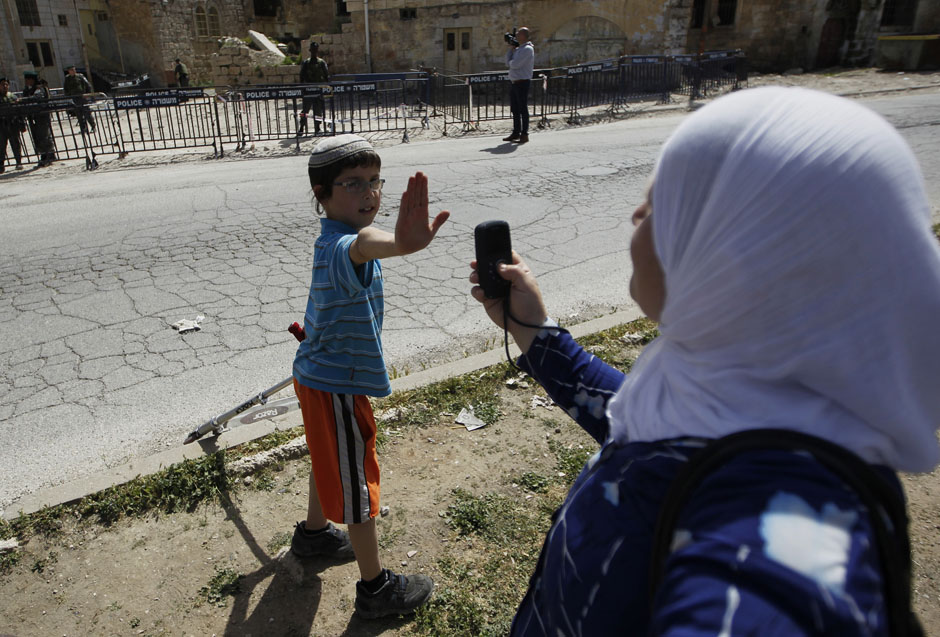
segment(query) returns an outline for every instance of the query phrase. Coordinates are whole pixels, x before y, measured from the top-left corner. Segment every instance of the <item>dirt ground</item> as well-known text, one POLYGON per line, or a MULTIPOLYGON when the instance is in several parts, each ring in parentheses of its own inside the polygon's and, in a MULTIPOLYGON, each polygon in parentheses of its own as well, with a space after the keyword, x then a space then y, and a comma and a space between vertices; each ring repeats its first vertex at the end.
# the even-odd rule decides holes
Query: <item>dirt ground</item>
MULTIPOLYGON (((9 574, 0 576, 0 635, 36 636, 63 635, 287 635, 362 636, 401 635, 410 631, 408 619, 361 621, 352 614, 357 570, 355 563, 339 565, 299 563, 285 549, 294 522, 305 517, 308 460, 298 457, 275 466, 261 477, 256 474, 234 492, 229 505, 207 505, 194 512, 126 519, 110 527, 74 525, 51 542, 37 536, 22 548, 22 558, 9 574), (239 593, 213 604, 200 592, 216 574, 230 568, 242 574, 239 593)), ((379 520, 381 554, 386 566, 405 572, 425 572, 440 580, 437 561, 455 539, 441 514, 458 486, 476 493, 494 491, 525 499, 510 477, 522 470, 552 471, 549 439, 568 445, 594 445, 556 408, 532 405, 532 397, 542 393, 536 387, 507 390, 502 415, 495 424, 471 432, 445 417, 440 425, 390 432, 390 441, 381 453, 383 502, 391 511, 379 520), (539 419, 557 422, 558 426, 541 426, 539 419)), ((929 635, 940 635, 940 471, 925 475, 903 476, 909 499, 914 567, 914 605, 929 635)), ((848 95, 859 92, 907 90, 924 85, 940 91, 940 73, 883 73, 866 68, 830 74, 754 77, 749 85, 796 84, 848 95)))
MULTIPOLYGON (((109 528, 73 524, 51 542, 38 536, 23 547, 24 555, 9 575, 0 576, 0 635, 34 636, 139 635, 327 636, 364 637, 413 634, 410 619, 360 620, 353 612, 357 568, 354 562, 341 565, 296 560, 285 548, 294 522, 305 516, 309 461, 301 455, 243 479, 227 504, 204 505, 194 512, 122 520, 109 528), (215 574, 226 570, 240 574, 239 593, 212 602, 203 594, 215 574)), ((552 443, 593 449, 597 445, 574 425, 559 408, 533 403, 533 397, 545 395, 535 386, 504 390, 502 414, 495 424, 471 432, 453 422, 453 416, 443 416, 441 424, 415 429, 390 430, 389 442, 381 452, 383 503, 390 508, 388 515, 378 519, 381 558, 386 566, 404 572, 427 572, 440 587, 448 585, 447 575, 440 573, 439 560, 457 550, 458 538, 442 516, 458 487, 476 494, 497 492, 524 503, 529 496, 512 481, 524 471, 545 475, 555 470, 552 443)), ((909 499, 915 575, 914 605, 929 635, 940 635, 940 532, 940 471, 925 475, 903 477, 909 499)))
MULTIPOLYGON (((0 577, 0 635, 34 636, 135 635, 276 635, 361 636, 396 635, 407 633, 408 619, 360 620, 353 613, 357 568, 355 562, 340 565, 296 560, 285 548, 296 521, 305 517, 309 462, 304 455, 243 479, 227 505, 206 505, 193 512, 123 520, 109 528, 74 524, 51 542, 37 536, 24 547, 24 556, 9 575, 0 577), (215 605, 199 594, 218 570, 228 568, 241 574, 239 593, 215 605)), ((535 388, 506 390, 502 416, 495 424, 470 432, 446 415, 443 424, 416 429, 390 429, 389 441, 380 453, 383 504, 389 507, 388 515, 378 518, 382 563, 399 572, 425 572, 442 584, 436 561, 454 545, 456 537, 442 516, 457 487, 476 493, 499 492, 524 502, 526 494, 510 481, 522 471, 547 472, 554 468, 549 439, 568 445, 597 446, 556 407, 532 404, 532 397, 545 394, 535 388)))

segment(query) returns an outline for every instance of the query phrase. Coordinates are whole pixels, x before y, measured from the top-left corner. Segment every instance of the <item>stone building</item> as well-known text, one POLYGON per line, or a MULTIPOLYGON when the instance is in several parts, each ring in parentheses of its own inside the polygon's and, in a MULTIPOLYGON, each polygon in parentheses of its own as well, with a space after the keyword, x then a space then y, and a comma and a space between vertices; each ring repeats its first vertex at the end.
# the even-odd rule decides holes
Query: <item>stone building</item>
POLYGON ((347 0, 351 23, 341 42, 330 43, 344 47, 343 58, 354 58, 349 49, 360 50, 358 69, 378 72, 430 66, 448 71, 469 72, 503 69, 504 33, 514 26, 530 26, 536 47, 536 66, 551 67, 625 54, 675 54, 724 49, 744 49, 756 69, 780 70, 797 66, 809 68, 870 63, 877 37, 883 33, 940 32, 940 3, 935 0, 630 0, 595 1, 540 0, 481 0, 471 4, 408 0, 347 0))
POLYGON ((533 0, 477 0, 473 3, 415 0, 1 0, 0 28, 7 37, 0 38, 0 71, 13 79, 35 65, 53 86, 61 85, 62 67, 70 63, 129 73, 148 73, 157 87, 174 83, 174 59, 180 57, 189 67, 192 84, 273 83, 295 80, 298 66, 282 64, 281 56, 251 50, 241 41, 251 29, 288 43, 293 53, 306 53, 308 41, 316 39, 334 74, 401 71, 429 67, 446 72, 464 73, 504 69, 504 34, 514 26, 530 26, 540 69, 628 54, 674 54, 737 48, 745 50, 753 69, 776 70, 870 63, 880 34, 940 33, 940 2, 936 0, 533 0))
POLYGON ((21 90, 23 86, 23 71, 35 70, 53 87, 61 87, 64 79, 64 67, 73 64, 82 67, 87 66, 84 45, 83 26, 94 22, 95 17, 89 0, 52 0, 48 1, 30 0, 0 0, 0 74, 10 79, 13 90, 21 90))

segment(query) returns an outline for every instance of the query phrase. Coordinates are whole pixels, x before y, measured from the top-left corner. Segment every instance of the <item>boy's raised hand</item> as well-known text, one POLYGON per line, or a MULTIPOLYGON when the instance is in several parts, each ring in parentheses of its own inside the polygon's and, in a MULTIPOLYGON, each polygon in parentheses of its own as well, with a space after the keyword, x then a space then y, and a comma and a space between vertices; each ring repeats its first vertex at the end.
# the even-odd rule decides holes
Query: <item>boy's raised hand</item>
POLYGON ((402 194, 400 208, 395 230, 395 245, 400 255, 413 253, 425 248, 433 239, 442 225, 446 222, 450 215, 449 211, 441 211, 429 224, 428 191, 428 178, 421 172, 417 172, 414 176, 410 177, 406 191, 402 194))

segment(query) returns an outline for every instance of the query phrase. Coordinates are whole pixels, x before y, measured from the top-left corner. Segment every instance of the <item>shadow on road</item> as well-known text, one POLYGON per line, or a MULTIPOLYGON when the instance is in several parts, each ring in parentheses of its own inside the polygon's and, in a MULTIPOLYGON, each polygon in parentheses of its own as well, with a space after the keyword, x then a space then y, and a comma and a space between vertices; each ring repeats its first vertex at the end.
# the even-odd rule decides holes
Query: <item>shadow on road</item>
POLYGON ((494 147, 481 149, 480 153, 481 152, 487 152, 495 155, 508 154, 516 151, 517 145, 509 142, 506 142, 494 147))

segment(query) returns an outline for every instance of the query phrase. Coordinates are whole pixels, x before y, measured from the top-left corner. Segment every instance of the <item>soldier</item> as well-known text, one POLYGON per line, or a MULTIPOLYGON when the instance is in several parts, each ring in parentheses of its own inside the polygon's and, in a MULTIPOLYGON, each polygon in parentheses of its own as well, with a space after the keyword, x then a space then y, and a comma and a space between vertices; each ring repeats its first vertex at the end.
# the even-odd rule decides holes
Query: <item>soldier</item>
MULTIPOLYGON (((50 116, 48 112, 37 112, 28 116, 29 127, 36 152, 39 157, 37 168, 41 168, 50 165, 56 158, 50 116)), ((40 80, 36 71, 24 71, 24 79, 26 86, 22 93, 22 101, 40 104, 48 101, 50 96, 48 85, 44 80, 40 80)))
MULTIPOLYGON (((299 75, 301 84, 320 83, 329 82, 329 75, 327 63, 322 58, 318 57, 319 44, 314 41, 310 43, 311 56, 302 62, 299 75)), ((304 133, 307 127, 307 114, 312 108, 314 115, 314 127, 315 133, 319 132, 321 122, 325 113, 324 101, 322 96, 303 97, 303 105, 297 134, 298 138, 304 133)))
MULTIPOLYGON (((22 169, 21 154, 20 133, 25 129, 25 125, 21 117, 10 114, 0 114, 0 174, 5 171, 6 148, 8 141, 15 160, 16 169, 22 169)), ((17 101, 13 94, 9 92, 9 81, 4 77, 0 77, 0 109, 10 106, 17 101)))
POLYGON ((176 65, 174 71, 177 79, 178 87, 189 87, 189 75, 187 66, 178 58, 175 59, 176 65))
POLYGON ((85 94, 93 92, 93 88, 87 78, 83 74, 77 73, 75 65, 71 65, 66 68, 66 74, 63 87, 64 94, 73 98, 76 107, 69 112, 78 119, 81 132, 86 133, 89 128, 93 133, 96 127, 90 111, 86 103, 85 94))

